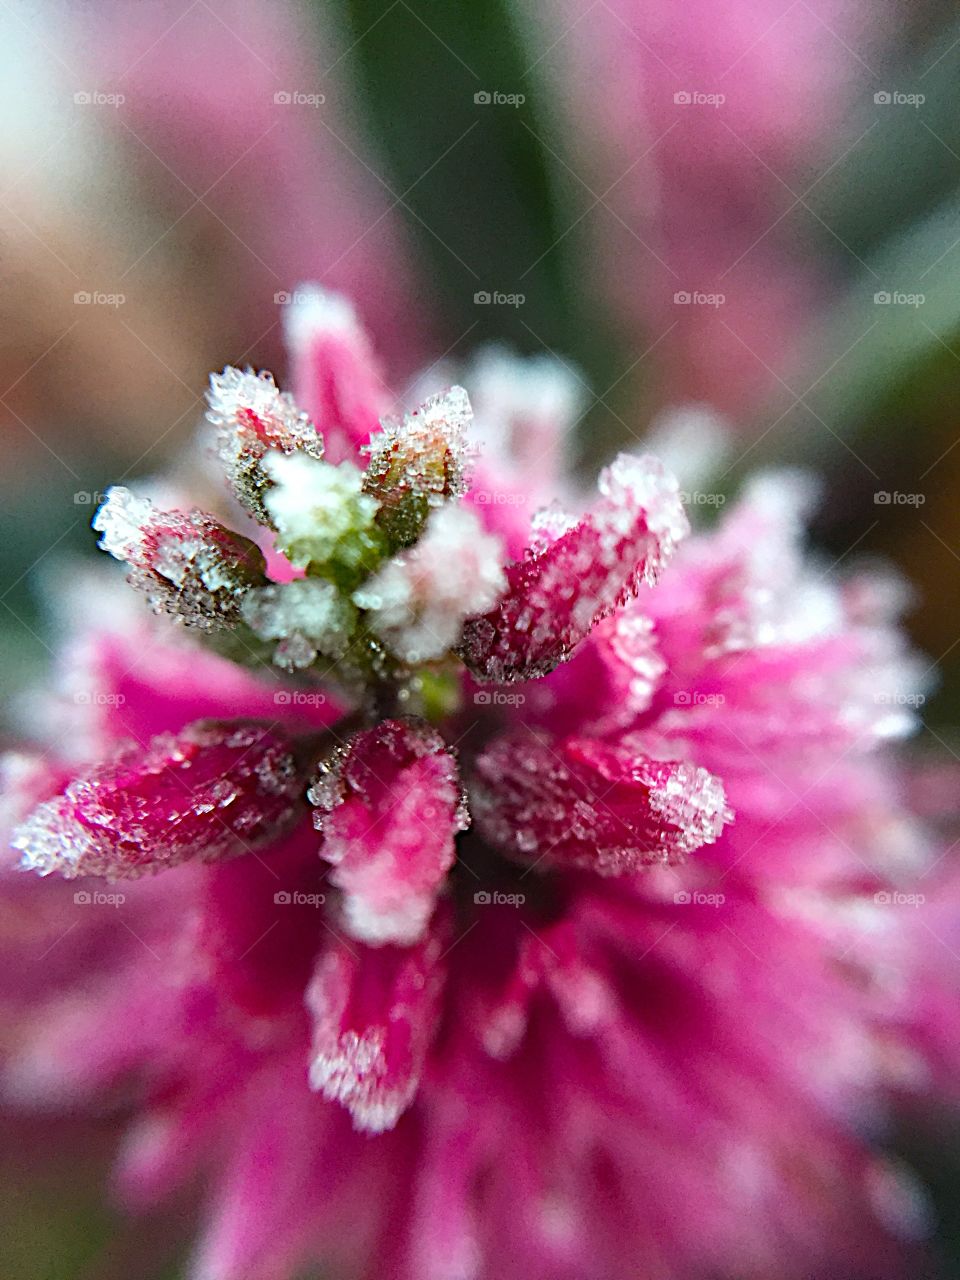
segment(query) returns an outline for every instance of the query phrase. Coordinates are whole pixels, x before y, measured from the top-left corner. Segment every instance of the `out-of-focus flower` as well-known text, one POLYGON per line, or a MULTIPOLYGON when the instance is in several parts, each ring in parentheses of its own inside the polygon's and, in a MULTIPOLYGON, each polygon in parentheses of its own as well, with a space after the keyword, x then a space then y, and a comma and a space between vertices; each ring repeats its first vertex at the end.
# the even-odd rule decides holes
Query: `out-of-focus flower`
POLYGON ((623 0, 593 8, 586 0, 562 0, 550 10, 536 10, 537 50, 548 49, 541 71, 567 124, 574 168, 600 206, 587 224, 613 309, 631 333, 645 333, 663 367, 666 402, 693 399, 741 416, 778 387, 777 380, 798 348, 806 319, 830 292, 830 281, 819 277, 809 255, 799 255, 792 221, 822 175, 844 157, 844 148, 831 146, 845 111, 868 71, 862 52, 872 45, 873 20, 859 0, 784 7, 769 0, 737 0, 719 10, 713 0, 698 0, 679 6, 623 0))
MULTIPOLYGON (((10 872, 11 895, 41 902, 38 933, 59 938, 25 997, 14 991, 6 1087, 21 1103, 67 1104, 122 1095, 138 1101, 120 1161, 119 1186, 134 1205, 154 1202, 199 1173, 208 1189, 204 1232, 190 1273, 199 1280, 277 1280, 317 1263, 342 1276, 691 1280, 703 1276, 901 1275, 906 1245, 926 1225, 923 1200, 907 1173, 872 1152, 864 1134, 892 1099, 950 1089, 956 1048, 952 954, 929 939, 945 926, 941 903, 924 930, 918 881, 943 852, 909 812, 895 761, 880 748, 910 728, 917 672, 896 628, 896 595, 865 578, 838 585, 812 565, 802 545, 811 487, 801 476, 759 477, 712 531, 691 536, 677 484, 654 458, 620 456, 586 512, 575 493, 527 524, 526 547, 499 550, 500 503, 470 505, 450 474, 470 429, 468 399, 459 388, 416 412, 361 431, 354 415, 331 412, 331 465, 307 435, 253 450, 265 478, 263 544, 308 548, 301 577, 237 586, 240 616, 213 630, 172 628, 87 589, 66 688, 88 688, 61 736, 10 762, 6 801, 25 868, 50 873, 40 882, 10 872), (286 469, 350 475, 351 484, 294 484, 286 469), (348 566, 341 550, 372 535, 348 566)), ((316 367, 299 370, 312 386, 337 384, 367 358, 358 329, 348 349, 310 346, 316 367)), ((133 560, 147 540, 101 516, 111 547, 133 560)), ((934 874, 921 881, 931 904, 940 892, 934 874)))

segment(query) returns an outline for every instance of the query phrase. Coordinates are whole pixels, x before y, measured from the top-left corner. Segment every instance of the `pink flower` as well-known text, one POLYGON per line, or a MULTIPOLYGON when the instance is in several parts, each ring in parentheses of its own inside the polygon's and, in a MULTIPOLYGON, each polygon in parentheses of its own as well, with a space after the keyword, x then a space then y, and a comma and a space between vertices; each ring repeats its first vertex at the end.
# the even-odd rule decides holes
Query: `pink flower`
MULTIPOLYGON (((862 575, 841 584, 812 565, 802 541, 811 488, 799 477, 760 477, 710 531, 691 536, 676 484, 655 459, 621 456, 601 476, 599 498, 584 512, 575 497, 527 523, 525 548, 502 546, 499 504, 468 501, 472 428, 467 391, 453 387, 402 419, 360 421, 370 347, 354 323, 298 351, 298 377, 327 391, 310 405, 335 460, 270 381, 230 375, 221 387, 270 399, 256 421, 286 424, 265 433, 220 396, 211 413, 229 480, 305 574, 223 578, 207 562, 204 516, 162 517, 177 567, 190 566, 190 612, 219 624, 185 630, 127 605, 97 574, 81 583, 82 616, 45 717, 59 729, 7 765, 6 805, 21 863, 46 879, 7 874, 11 904, 37 901, 32 939, 46 957, 18 993, 4 1089, 21 1104, 77 1106, 122 1095, 135 1101, 116 1176, 129 1204, 150 1205, 200 1176, 206 1221, 190 1273, 197 1280, 278 1280, 313 1265, 343 1276, 558 1280, 905 1275, 910 1239, 925 1229, 925 1202, 906 1171, 873 1153, 865 1135, 894 1100, 949 1089, 955 1068, 955 910, 932 870, 943 851, 906 807, 906 782, 884 744, 911 729, 918 673, 896 630, 897 593, 862 575), (191 559, 177 539, 195 531, 202 545, 191 559)), ((109 499, 97 518, 108 550, 156 576, 158 512, 133 496, 109 499)), ((476 464, 520 487, 515 457, 476 464)))

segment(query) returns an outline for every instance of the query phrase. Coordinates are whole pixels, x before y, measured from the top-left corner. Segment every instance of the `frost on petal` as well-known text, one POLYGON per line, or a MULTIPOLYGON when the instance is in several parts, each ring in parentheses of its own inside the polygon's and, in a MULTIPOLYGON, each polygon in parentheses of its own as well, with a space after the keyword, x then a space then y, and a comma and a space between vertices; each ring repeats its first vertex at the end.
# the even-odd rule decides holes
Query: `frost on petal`
POLYGON ((333 465, 304 456, 273 453, 264 458, 264 470, 274 485, 266 496, 266 504, 278 536, 278 545, 291 562, 298 567, 308 566, 342 585, 355 585, 374 569, 383 555, 382 538, 374 523, 378 508, 377 500, 362 490, 363 478, 361 472, 349 462, 333 465))
POLYGON ((132 567, 130 583, 145 594, 155 612, 167 614, 187 626, 210 632, 231 627, 239 621, 242 598, 250 588, 266 582, 264 557, 255 543, 225 527, 203 512, 160 511, 148 500, 137 497, 125 487, 112 487, 93 520, 93 528, 101 533, 100 548, 132 567))
POLYGON ((430 516, 422 536, 412 548, 392 558, 353 595, 353 603, 367 611, 366 623, 402 662, 414 664, 440 657, 459 641, 464 618, 492 607, 507 584, 501 567, 502 553, 500 539, 485 532, 479 518, 468 508, 448 504, 430 516))
POLYGON ((732 817, 721 782, 704 769, 682 761, 653 759, 630 747, 614 745, 587 738, 551 739, 530 733, 504 737, 492 743, 476 763, 477 783, 471 790, 471 802, 478 830, 484 837, 511 855, 542 864, 581 867, 614 876, 652 864, 672 864, 704 845, 714 842, 732 817))
POLYGON ((348 299, 314 285, 300 285, 283 312, 284 337, 292 360, 293 381, 297 398, 318 425, 336 462, 353 457, 357 449, 367 442, 390 402, 369 338, 348 299))
POLYGON ((356 620, 356 611, 332 584, 322 579, 302 579, 283 584, 272 584, 249 592, 243 602, 243 617, 254 633, 263 639, 278 641, 273 661, 283 669, 293 671, 311 666, 320 654, 333 659, 342 657, 348 648, 356 620))
POLYGON ((372 948, 339 942, 321 955, 306 993, 306 1004, 313 1023, 309 1071, 310 1087, 349 1110, 356 1129, 376 1134, 393 1128, 414 1099, 437 1020, 445 975, 439 964, 448 944, 449 929, 445 920, 414 946, 372 948))
POLYGON ((279 391, 271 374, 242 370, 229 366, 221 373, 211 375, 206 419, 216 428, 218 452, 228 479, 239 502, 260 524, 271 524, 264 498, 271 481, 263 467, 264 456, 271 451, 322 459, 324 452, 323 440, 310 418, 298 408, 290 395, 279 391))
POLYGON ((600 500, 590 513, 570 527, 567 519, 558 515, 539 528, 526 558, 507 567, 507 591, 499 605, 487 613, 467 620, 461 652, 467 666, 481 679, 505 682, 545 675, 568 657, 595 624, 637 593, 642 582, 655 584, 661 569, 689 529, 675 481, 654 457, 621 455, 600 475, 600 500))
POLYGON ((417 540, 432 510, 449 500, 461 497, 467 488, 467 470, 473 455, 467 437, 473 415, 468 396, 462 387, 454 386, 439 394, 431 397, 410 413, 398 418, 385 419, 365 450, 370 457, 363 487, 378 500, 378 522, 394 549, 409 546, 417 540))
POLYGON ((438 732, 412 721, 389 720, 355 736, 348 746, 322 765, 319 776, 307 795, 317 810, 313 821, 324 837, 320 853, 333 867, 329 880, 343 892, 343 924, 352 937, 373 944, 413 942, 421 936, 431 916, 439 890, 455 858, 455 836, 469 824, 456 763, 438 732))
POLYGON ((15 832, 12 845, 21 852, 23 868, 47 875, 56 872, 67 878, 91 874, 111 879, 133 878, 194 859, 212 861, 240 853, 268 841, 297 816, 304 782, 289 740, 278 731, 239 721, 230 723, 197 722, 178 734, 159 734, 145 748, 127 747, 114 759, 71 781, 59 795, 40 804, 15 832))

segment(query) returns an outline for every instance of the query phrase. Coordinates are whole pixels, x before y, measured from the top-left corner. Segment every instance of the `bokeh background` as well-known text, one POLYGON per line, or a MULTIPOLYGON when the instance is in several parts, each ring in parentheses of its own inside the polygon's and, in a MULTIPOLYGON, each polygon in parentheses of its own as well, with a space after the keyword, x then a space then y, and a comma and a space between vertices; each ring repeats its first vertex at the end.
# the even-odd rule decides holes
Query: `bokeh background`
MULTIPOLYGON (((465 359, 489 341, 563 358, 582 388, 584 409, 571 449, 586 478, 613 448, 649 439, 679 412, 703 440, 722 424, 729 442, 707 458, 705 520, 751 469, 785 462, 814 468, 825 484, 814 534, 827 574, 863 555, 893 560, 917 587, 909 628, 940 679, 913 751, 960 759, 960 631, 955 604, 960 584, 960 21, 944 0, 388 0, 179 0, 0 3, 0 691, 11 708, 50 658, 42 598, 70 556, 95 554, 89 519, 108 484, 164 470, 195 436, 208 371, 243 362, 284 374, 280 313, 300 281, 315 280, 351 295, 369 325, 397 399, 428 364, 465 359)), ((15 1117, 5 1127, 0 1274, 25 1280, 127 1277, 133 1248, 139 1277, 174 1277, 192 1219, 188 1203, 161 1220, 122 1225, 101 1200, 109 1125, 20 1130, 15 1117)), ((957 1138, 902 1132, 896 1143, 929 1180, 941 1218, 938 1243, 946 1276, 960 1276, 957 1138)))

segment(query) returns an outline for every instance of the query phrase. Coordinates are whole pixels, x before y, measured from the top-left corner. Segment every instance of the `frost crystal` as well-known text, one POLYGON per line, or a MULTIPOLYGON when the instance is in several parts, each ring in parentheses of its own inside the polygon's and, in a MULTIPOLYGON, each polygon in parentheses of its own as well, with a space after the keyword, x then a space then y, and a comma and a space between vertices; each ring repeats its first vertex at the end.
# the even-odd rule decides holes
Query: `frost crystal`
POLYGON ((411 665, 440 657, 458 642, 465 617, 491 608, 507 584, 501 567, 502 553, 500 539, 484 532, 481 522, 471 509, 449 505, 432 514, 416 546, 385 563, 378 572, 353 594, 353 602, 367 613, 366 622, 400 660, 411 665))
POLYGON ((224 724, 198 722, 176 735, 164 734, 154 738, 146 748, 127 747, 114 759, 71 781, 60 795, 39 805, 15 833, 12 845, 22 852, 22 865, 45 876, 56 872, 67 878, 90 875, 112 879, 137 877, 196 858, 207 862, 244 852, 274 837, 297 813, 303 782, 289 743, 283 734, 240 722, 224 724))
POLYGON ((264 468, 274 486, 266 496, 266 502, 282 549, 293 564, 312 569, 344 585, 354 584, 374 569, 382 556, 382 540, 374 523, 379 503, 362 489, 363 475, 348 461, 336 466, 300 455, 269 454, 264 461, 264 468))
POLYGON ((461 651, 465 662, 479 678, 503 682, 543 675, 567 659, 595 624, 636 593, 642 582, 654 585, 661 569, 689 528, 675 481, 655 458, 620 455, 599 477, 600 499, 591 513, 567 529, 561 515, 538 527, 527 558, 507 567, 507 593, 495 610, 467 621, 461 651))
POLYGON ((356 620, 356 611, 331 583, 321 579, 303 579, 284 584, 273 584, 248 592, 243 601, 243 618, 261 639, 280 641, 273 658, 277 665, 290 671, 311 666, 320 653, 329 658, 341 658, 346 652, 356 620))
POLYGON ((218 453, 239 503, 260 523, 268 526, 271 522, 264 499, 271 481, 262 467, 264 456, 271 450, 288 455, 299 454, 319 461, 324 455, 323 440, 307 415, 299 410, 290 394, 279 392, 271 374, 242 370, 229 366, 220 374, 211 374, 206 418, 217 430, 218 453))
POLYGON ((412 412, 398 419, 385 419, 365 450, 370 459, 364 482, 365 490, 376 497, 380 506, 378 521, 393 549, 409 546, 419 537, 432 509, 448 500, 462 497, 467 487, 467 468, 473 454, 466 437, 473 417, 467 394, 462 387, 455 386, 427 400, 412 412))
POLYGON ((321 766, 320 774, 307 796, 317 809, 313 821, 324 837, 320 855, 334 866, 329 880, 344 892, 344 926, 353 937, 372 944, 393 942, 409 944, 421 936, 433 911, 438 891, 455 858, 454 836, 468 824, 456 763, 439 733, 415 721, 391 720, 356 736, 346 749, 321 766))
POLYGON ((95 516, 92 528, 101 533, 100 548, 132 566, 131 584, 146 594, 155 612, 169 614, 184 625, 208 632, 234 626, 239 621, 242 599, 249 589, 266 581, 263 555, 255 544, 201 512, 161 512, 148 500, 139 498, 124 487, 113 487, 95 516))

